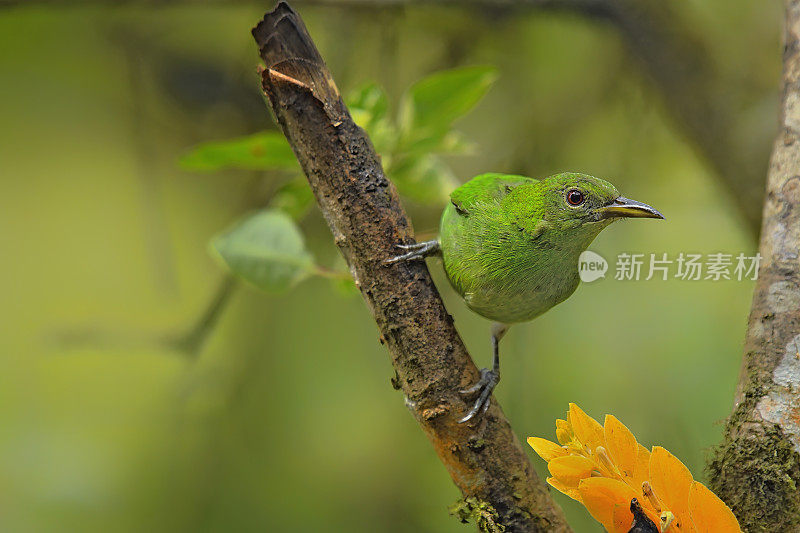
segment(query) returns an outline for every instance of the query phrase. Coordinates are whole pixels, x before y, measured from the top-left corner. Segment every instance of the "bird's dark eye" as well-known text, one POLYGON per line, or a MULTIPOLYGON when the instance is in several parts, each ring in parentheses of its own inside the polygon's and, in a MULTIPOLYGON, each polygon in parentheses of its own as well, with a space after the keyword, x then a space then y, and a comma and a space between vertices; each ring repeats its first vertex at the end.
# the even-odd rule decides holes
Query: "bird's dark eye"
POLYGON ((583 203, 585 199, 584 195, 580 190, 572 189, 567 192, 566 197, 568 203, 573 206, 577 206, 583 203))

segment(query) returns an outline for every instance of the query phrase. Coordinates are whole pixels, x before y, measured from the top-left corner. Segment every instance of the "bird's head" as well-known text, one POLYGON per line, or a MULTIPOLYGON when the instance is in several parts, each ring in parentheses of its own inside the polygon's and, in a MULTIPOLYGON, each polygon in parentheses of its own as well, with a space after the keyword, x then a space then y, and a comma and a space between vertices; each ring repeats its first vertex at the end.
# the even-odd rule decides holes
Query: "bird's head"
MULTIPOLYGON (((649 205, 620 196, 615 186, 604 180, 580 173, 561 173, 542 179, 526 190, 518 190, 519 194, 510 201, 518 207, 513 208, 519 225, 524 226, 538 220, 535 225, 548 231, 548 233, 574 237, 566 240, 575 244, 577 249, 583 249, 610 223, 623 218, 651 218, 664 219, 663 215, 649 205)), ((538 233, 535 227, 529 227, 533 233, 538 233)))
POLYGON ((598 231, 614 221, 623 218, 651 218, 664 219, 663 215, 651 206, 621 196, 615 186, 604 180, 589 175, 577 173, 562 173, 545 178, 539 182, 540 194, 543 209, 542 218, 548 223, 565 230, 584 227, 598 231))

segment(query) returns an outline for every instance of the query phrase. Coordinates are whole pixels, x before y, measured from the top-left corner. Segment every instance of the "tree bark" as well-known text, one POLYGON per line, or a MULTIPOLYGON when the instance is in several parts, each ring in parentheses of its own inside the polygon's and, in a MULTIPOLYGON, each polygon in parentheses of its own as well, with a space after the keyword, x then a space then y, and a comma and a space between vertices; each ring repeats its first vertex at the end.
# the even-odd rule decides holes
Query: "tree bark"
POLYGON ((254 28, 253 33, 267 68, 262 70, 262 85, 274 114, 300 162, 326 220, 360 290, 380 329, 382 342, 388 347, 396 374, 393 384, 403 392, 408 406, 466 500, 472 513, 482 519, 484 529, 501 531, 492 524, 501 524, 506 532, 570 532, 559 506, 551 499, 546 485, 538 478, 496 400, 492 399, 491 408, 472 424, 456 423, 469 407, 458 391, 479 379, 478 371, 464 346, 423 262, 386 265, 384 261, 397 253, 396 244, 414 242, 412 228, 392 183, 385 176, 378 157, 364 131, 353 122, 332 78, 299 16, 286 3, 281 3, 254 28))
POLYGON ((731 506, 745 531, 800 531, 800 435, 800 262, 797 257, 800 246, 800 0, 786 0, 784 67, 782 86, 781 128, 775 141, 768 175, 760 247, 762 262, 753 299, 746 338, 743 364, 733 413, 726 425, 724 440, 710 461, 710 479, 713 490, 731 506))

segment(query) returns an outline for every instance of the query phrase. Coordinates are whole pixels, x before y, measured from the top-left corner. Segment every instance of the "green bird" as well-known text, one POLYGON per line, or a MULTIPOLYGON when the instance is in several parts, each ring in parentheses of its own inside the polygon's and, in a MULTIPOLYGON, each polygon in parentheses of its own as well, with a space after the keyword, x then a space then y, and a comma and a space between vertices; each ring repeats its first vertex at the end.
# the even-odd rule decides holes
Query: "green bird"
POLYGON ((499 342, 511 324, 531 320, 567 299, 576 289, 580 281, 578 266, 579 256, 606 226, 622 218, 665 218, 649 205, 622 197, 611 183, 585 174, 563 173, 540 179, 489 172, 475 177, 452 192, 449 203, 442 213, 438 240, 398 246, 406 252, 386 261, 392 263, 440 255, 450 283, 474 312, 494 321, 491 332, 493 355, 492 369, 482 368, 480 380, 473 386, 460 392, 468 396, 478 395, 473 407, 459 422, 466 422, 488 408, 492 392, 499 381, 499 342))

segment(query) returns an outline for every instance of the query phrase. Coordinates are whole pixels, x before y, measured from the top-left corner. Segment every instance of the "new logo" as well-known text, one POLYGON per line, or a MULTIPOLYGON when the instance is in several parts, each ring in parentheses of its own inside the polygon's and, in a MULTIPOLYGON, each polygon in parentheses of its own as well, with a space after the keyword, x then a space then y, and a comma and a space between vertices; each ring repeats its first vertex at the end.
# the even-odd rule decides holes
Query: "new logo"
POLYGON ((578 270, 581 281, 589 283, 604 277, 608 269, 608 263, 603 257, 596 253, 588 250, 580 254, 578 262, 578 270))

